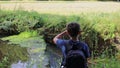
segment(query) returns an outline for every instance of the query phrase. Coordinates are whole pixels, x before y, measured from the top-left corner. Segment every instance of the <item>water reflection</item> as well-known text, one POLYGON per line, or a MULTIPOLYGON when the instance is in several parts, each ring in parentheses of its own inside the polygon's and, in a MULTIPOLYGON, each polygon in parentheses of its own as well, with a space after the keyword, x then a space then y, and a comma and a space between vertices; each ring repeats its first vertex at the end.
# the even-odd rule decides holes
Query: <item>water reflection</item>
POLYGON ((61 57, 62 55, 59 49, 58 49, 54 46, 52 46, 48 45, 46 49, 46 54, 49 60, 49 64, 51 66, 48 68, 60 68, 60 66, 62 58, 61 57))
POLYGON ((3 56, 4 55, 8 56, 10 61, 7 62, 10 62, 11 65, 9 66, 12 68, 59 68, 60 66, 61 58, 61 54, 60 50, 59 50, 54 46, 48 45, 44 51, 45 43, 43 48, 42 46, 41 48, 40 44, 41 46, 41 42, 36 42, 38 43, 33 45, 35 46, 26 47, 22 47, 17 45, 11 44, 6 44, 8 43, 1 40, 0 41, 0 53, 1 51, 3 56), (39 47, 38 45, 39 44, 39 47))
MULTIPOLYGON (((60 50, 59 50, 53 46, 47 46, 45 51, 39 52, 30 53, 30 60, 26 62, 27 63, 22 65, 27 65, 23 68, 59 68, 60 66, 61 59, 61 55, 60 50)), ((37 49, 39 48, 35 48, 33 49, 37 49)), ((30 50, 31 50, 31 49, 30 48, 30 50)))
POLYGON ((26 66, 27 64, 20 61, 16 64, 12 64, 11 67, 14 68, 26 68, 26 66))
POLYGON ((0 50, 1 56, 0 54, 1 58, 0 56, 1 62, 0 60, 1 65, 0 68, 2 67, 3 68, 7 68, 13 63, 17 63, 20 59, 23 63, 24 62, 28 60, 28 55, 29 55, 27 51, 27 48, 25 47, 21 47, 17 45, 11 44, 7 44, 8 41, 4 41, 0 40, 0 50))

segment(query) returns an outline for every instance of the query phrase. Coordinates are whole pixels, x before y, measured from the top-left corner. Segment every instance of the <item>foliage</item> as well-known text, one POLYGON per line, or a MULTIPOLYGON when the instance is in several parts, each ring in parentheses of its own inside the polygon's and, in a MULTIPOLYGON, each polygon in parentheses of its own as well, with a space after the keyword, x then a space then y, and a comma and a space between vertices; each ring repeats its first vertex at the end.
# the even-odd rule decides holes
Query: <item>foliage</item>
POLYGON ((119 62, 120 64, 120 61, 114 58, 106 58, 100 59, 102 58, 98 58, 95 60, 93 61, 96 62, 93 66, 92 64, 90 68, 119 68, 120 67, 119 62))
POLYGON ((112 49, 110 48, 107 48, 101 53, 102 54, 97 57, 94 57, 93 53, 92 51, 91 59, 89 61, 90 65, 89 63, 89 68, 119 68, 120 67, 119 63, 120 63, 119 55, 120 52, 115 52, 119 54, 116 55, 115 53, 115 56, 112 52, 112 49), (110 50, 111 49, 111 52, 110 50))
MULTIPOLYGON (((94 61, 98 63, 94 66, 93 64, 92 68, 102 68, 102 67, 109 68, 109 66, 112 68, 119 68, 119 61, 115 61, 117 60, 114 53, 117 51, 112 47, 114 47, 112 43, 114 43, 110 41, 114 39, 116 33, 120 34, 120 19, 120 14, 119 12, 111 13, 82 13, 79 15, 72 15, 68 16, 60 15, 44 14, 40 14, 36 12, 32 11, 31 12, 18 10, 19 11, 6 11, 0 10, 0 32, 2 33, 3 31, 8 33, 9 35, 9 31, 14 31, 19 33, 20 34, 11 36, 7 37, 1 39, 3 40, 7 40, 11 41, 8 43, 13 44, 20 44, 21 46, 28 47, 36 46, 40 46, 42 47, 32 51, 33 52, 38 52, 45 49, 45 46, 40 43, 43 43, 39 41, 41 41, 41 37, 38 37, 40 32, 40 35, 44 36, 44 39, 52 42, 52 39, 56 34, 61 32, 65 30, 66 23, 67 24, 71 22, 77 22, 81 25, 82 33, 81 40, 86 42, 88 43, 91 50, 92 54, 95 54, 97 56, 101 56, 95 60, 94 61), (113 59, 111 60, 108 59, 113 59), (110 62, 111 61, 113 62, 110 62), (104 63, 106 64, 103 64, 104 63)), ((21 54, 23 53, 19 52, 15 55, 23 55, 21 54)), ((3 52, 6 52, 7 49, 3 48, 4 49, 3 52)), ((92 55, 92 58, 95 59, 94 55, 92 55)), ((28 58, 24 58, 25 61, 28 58)), ((14 53, 13 55, 10 56, 14 56, 14 53)), ((15 33, 11 32, 12 33, 14 34, 15 33)), ((12 47, 10 48, 15 48, 13 47, 12 47)), ((18 58, 23 58, 21 57, 20 57, 18 58)), ((15 59, 11 58, 12 59, 14 60, 15 59)), ((20 50, 22 50, 21 48, 20 50)), ((0 65, 2 65, 1 63, 0 65)))
POLYGON ((30 42, 30 40, 37 39, 35 40, 39 40, 40 36, 39 38, 38 35, 37 31, 26 31, 19 34, 20 35, 15 35, 7 37, 2 38, 2 40, 9 40, 9 44, 22 44, 23 47, 24 46, 26 47, 26 45, 24 45, 23 44, 25 44, 25 41, 27 44, 27 41, 30 42))
POLYGON ((14 63, 19 61, 20 59, 22 62, 28 60, 28 55, 29 55, 27 51, 26 47, 22 47, 15 45, 11 44, 13 45, 6 44, 8 43, 5 41, 1 43, 0 46, 0 50, 2 57, 0 59, 1 59, 0 62, 0 68, 10 68, 11 63, 14 63))
POLYGON ((81 28, 84 30, 82 31, 87 30, 87 32, 90 32, 91 30, 95 30, 94 31, 99 33, 105 40, 110 38, 114 38, 115 35, 113 34, 117 31, 120 32, 118 25, 119 26, 118 22, 119 23, 120 14, 116 12, 116 13, 89 13, 83 14, 76 16, 75 15, 69 16, 52 15, 50 14, 37 14, 39 13, 32 11, 32 12, 17 10, 19 11, 13 11, 15 12, 9 11, 0 11, 1 12, 0 15, 1 19, 0 20, 0 29, 2 29, 6 31, 11 30, 21 32, 31 29, 41 28, 42 27, 46 29, 51 28, 55 28, 55 32, 58 29, 64 29, 66 24, 67 23, 75 21, 80 23, 81 24, 81 28))
MULTIPOLYGON (((20 33, 26 31, 32 30, 36 30, 38 31, 33 33, 32 35, 36 34, 37 32, 40 33, 42 35, 44 35, 44 39, 48 40, 49 42, 54 37, 56 33, 63 32, 61 31, 65 30, 65 26, 70 22, 77 22, 81 25, 82 33, 81 40, 86 41, 89 45, 91 49, 94 47, 100 46, 111 45, 110 41, 116 36, 115 33, 116 33, 120 34, 119 21, 120 23, 119 17, 120 19, 120 14, 119 12, 111 13, 82 13, 79 15, 71 15, 67 16, 61 15, 43 14, 40 14, 34 11, 28 12, 30 11, 24 11, 20 10, 14 11, 5 11, 1 10, 0 13, 0 29, 3 34, 3 31, 7 33, 7 34, 16 32, 20 33), (108 40, 109 44, 106 44, 108 40)), ((24 33, 19 35, 21 41, 23 37, 21 37, 22 35, 27 37, 28 35, 29 38, 29 35, 31 36, 31 35, 32 31, 30 34, 28 33, 26 32, 24 33), (25 35, 27 34, 27 36, 25 35)))
POLYGON ((6 30, 10 30, 8 28, 12 27, 10 28, 13 29, 19 32, 21 32, 29 29, 30 28, 34 27, 38 22, 40 25, 39 27, 43 27, 42 26, 41 22, 39 22, 40 19, 38 13, 34 12, 30 12, 30 13, 26 11, 19 11, 19 10, 15 12, 12 12, 8 11, 10 12, 7 11, 3 12, 5 11, 0 11, 1 12, 0 15, 1 19, 0 20, 0 26, 1 24, 0 28, 6 30))
POLYGON ((4 67, 10 68, 9 65, 8 57, 4 57, 0 62, 0 68, 6 68, 4 67))
POLYGON ((32 64, 36 64, 38 62, 43 63, 42 59, 43 61, 44 51, 46 47, 46 46, 41 36, 38 36, 38 35, 37 31, 34 31, 33 30, 29 31, 21 32, 20 34, 16 35, 14 35, 2 38, 1 39, 5 41, 9 40, 9 42, 4 43, 3 41, 2 44, 0 46, 0 52, 2 52, 2 55, 9 57, 8 58, 9 65, 5 64, 7 63, 1 62, 1 67, 5 68, 4 67, 3 65, 5 65, 9 66, 13 63, 18 63, 20 61, 25 62, 23 61, 27 62, 26 61, 30 62, 26 65, 25 66, 29 68, 32 68, 29 66, 32 66, 32 64), (30 58, 32 57, 34 56, 34 58, 30 58), (37 59, 40 58, 39 60, 37 59))

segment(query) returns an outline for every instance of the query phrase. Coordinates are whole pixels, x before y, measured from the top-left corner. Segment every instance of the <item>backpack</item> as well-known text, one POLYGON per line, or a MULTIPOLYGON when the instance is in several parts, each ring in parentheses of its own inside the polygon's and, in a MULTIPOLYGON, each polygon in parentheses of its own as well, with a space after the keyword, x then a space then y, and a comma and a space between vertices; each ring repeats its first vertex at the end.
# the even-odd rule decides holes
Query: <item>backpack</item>
POLYGON ((66 56, 64 56, 63 60, 64 58, 63 63, 64 68, 87 68, 86 65, 87 60, 86 59, 84 51, 82 47, 81 45, 80 47, 80 42, 74 42, 71 40, 67 43, 66 48, 66 56))

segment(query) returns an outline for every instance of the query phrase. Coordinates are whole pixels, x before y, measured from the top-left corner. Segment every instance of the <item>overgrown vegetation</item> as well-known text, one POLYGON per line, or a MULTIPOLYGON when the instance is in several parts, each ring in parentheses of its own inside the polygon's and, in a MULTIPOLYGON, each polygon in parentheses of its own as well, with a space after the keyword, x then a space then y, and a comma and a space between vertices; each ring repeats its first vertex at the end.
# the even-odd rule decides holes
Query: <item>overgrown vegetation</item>
POLYGON ((10 68, 10 65, 13 63, 15 63, 19 61, 20 60, 23 62, 28 60, 28 55, 29 55, 27 51, 27 48, 25 47, 21 47, 17 45, 9 44, 7 44, 7 41, 4 41, 0 40, 0 42, 3 42, 1 43, 0 44, 0 68, 10 68))
POLYGON ((30 63, 27 65, 25 65, 29 68, 31 66, 33 65, 31 64, 37 64, 35 63, 40 62, 42 64, 44 63, 42 62, 44 57, 44 51, 46 47, 46 46, 41 36, 38 36, 38 35, 37 31, 30 30, 32 31, 26 31, 19 33, 21 34, 6 37, 0 38, 3 40, 0 40, 0 68, 12 68, 10 66, 12 65, 10 64, 21 62, 29 61, 30 63), (30 57, 34 55, 36 58, 34 58, 30 59, 32 58, 30 57), (39 55, 39 57, 37 56, 35 56, 35 54, 39 55), (40 58, 38 59, 40 60, 36 59, 37 58, 40 58))
POLYGON ((37 31, 26 31, 24 32, 23 32, 18 35, 11 36, 2 38, 2 40, 9 40, 9 43, 12 44, 20 44, 29 39, 35 37, 39 36, 38 35, 37 31))
POLYGON ((50 14, 39 14, 36 12, 32 12, 17 10, 19 11, 0 11, 0 34, 9 34, 9 35, 13 34, 17 34, 24 31, 33 30, 37 30, 42 36, 43 34, 46 41, 47 42, 49 42, 52 38, 56 34, 64 30, 67 23, 75 21, 75 22, 79 22, 83 31, 82 36, 82 40, 86 41, 92 49, 92 46, 99 46, 101 47, 108 44, 109 46, 112 43, 116 33, 120 34, 119 22, 120 14, 119 12, 113 13, 84 13, 80 15, 76 16, 75 15, 69 16, 52 15, 50 14))
MULTIPOLYGON (((66 29, 65 28, 66 24, 70 22, 76 22, 80 23, 81 27, 81 28, 83 31, 80 39, 85 42, 88 43, 93 57, 91 58, 95 59, 97 55, 97 57, 103 57, 99 59, 105 60, 97 62, 96 67, 93 68, 100 68, 104 66, 107 67, 105 68, 110 68, 107 66, 114 64, 112 63, 117 63, 112 67, 111 65, 111 68, 118 68, 116 66, 119 61, 117 60, 120 58, 116 58, 117 48, 116 50, 116 45, 114 44, 116 39, 114 38, 120 36, 120 23, 119 25, 120 19, 120 14, 119 12, 111 13, 82 13, 79 15, 72 15, 68 16, 60 15, 42 14, 40 14, 36 12, 32 11, 32 12, 17 10, 19 11, 6 11, 0 10, 0 34, 3 35, 8 35, 19 34, 19 35, 18 36, 21 41, 24 38, 29 38, 27 37, 42 35, 47 43, 51 43, 52 45, 52 38, 57 34, 61 32, 66 29), (107 63, 111 61, 112 60, 108 60, 108 58, 112 58, 113 60, 112 61, 111 63, 107 63), (103 65, 103 63, 101 62, 105 62, 105 65, 103 65), (112 57, 113 57, 115 58, 113 59, 112 57), (21 32, 23 32, 23 35, 22 33, 21 32)), ((13 42, 16 42, 16 38, 18 37, 14 36, 12 36, 12 38, 6 38, 3 40, 8 39, 8 40, 12 39, 13 42), (13 38, 14 37, 14 40, 13 38)), ((118 53, 117 55, 119 56, 120 54, 118 53)))

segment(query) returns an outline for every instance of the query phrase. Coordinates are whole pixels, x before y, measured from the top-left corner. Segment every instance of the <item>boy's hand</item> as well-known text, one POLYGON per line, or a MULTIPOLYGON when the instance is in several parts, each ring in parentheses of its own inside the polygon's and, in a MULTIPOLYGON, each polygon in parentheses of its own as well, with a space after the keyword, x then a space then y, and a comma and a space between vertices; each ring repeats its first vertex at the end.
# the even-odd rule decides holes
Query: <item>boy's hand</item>
POLYGON ((68 35, 68 31, 66 29, 64 32, 63 30, 63 35, 68 35))
POLYGON ((68 35, 68 31, 66 30, 62 32, 61 33, 54 37, 53 41, 55 44, 57 40, 62 38, 64 35, 68 35))

